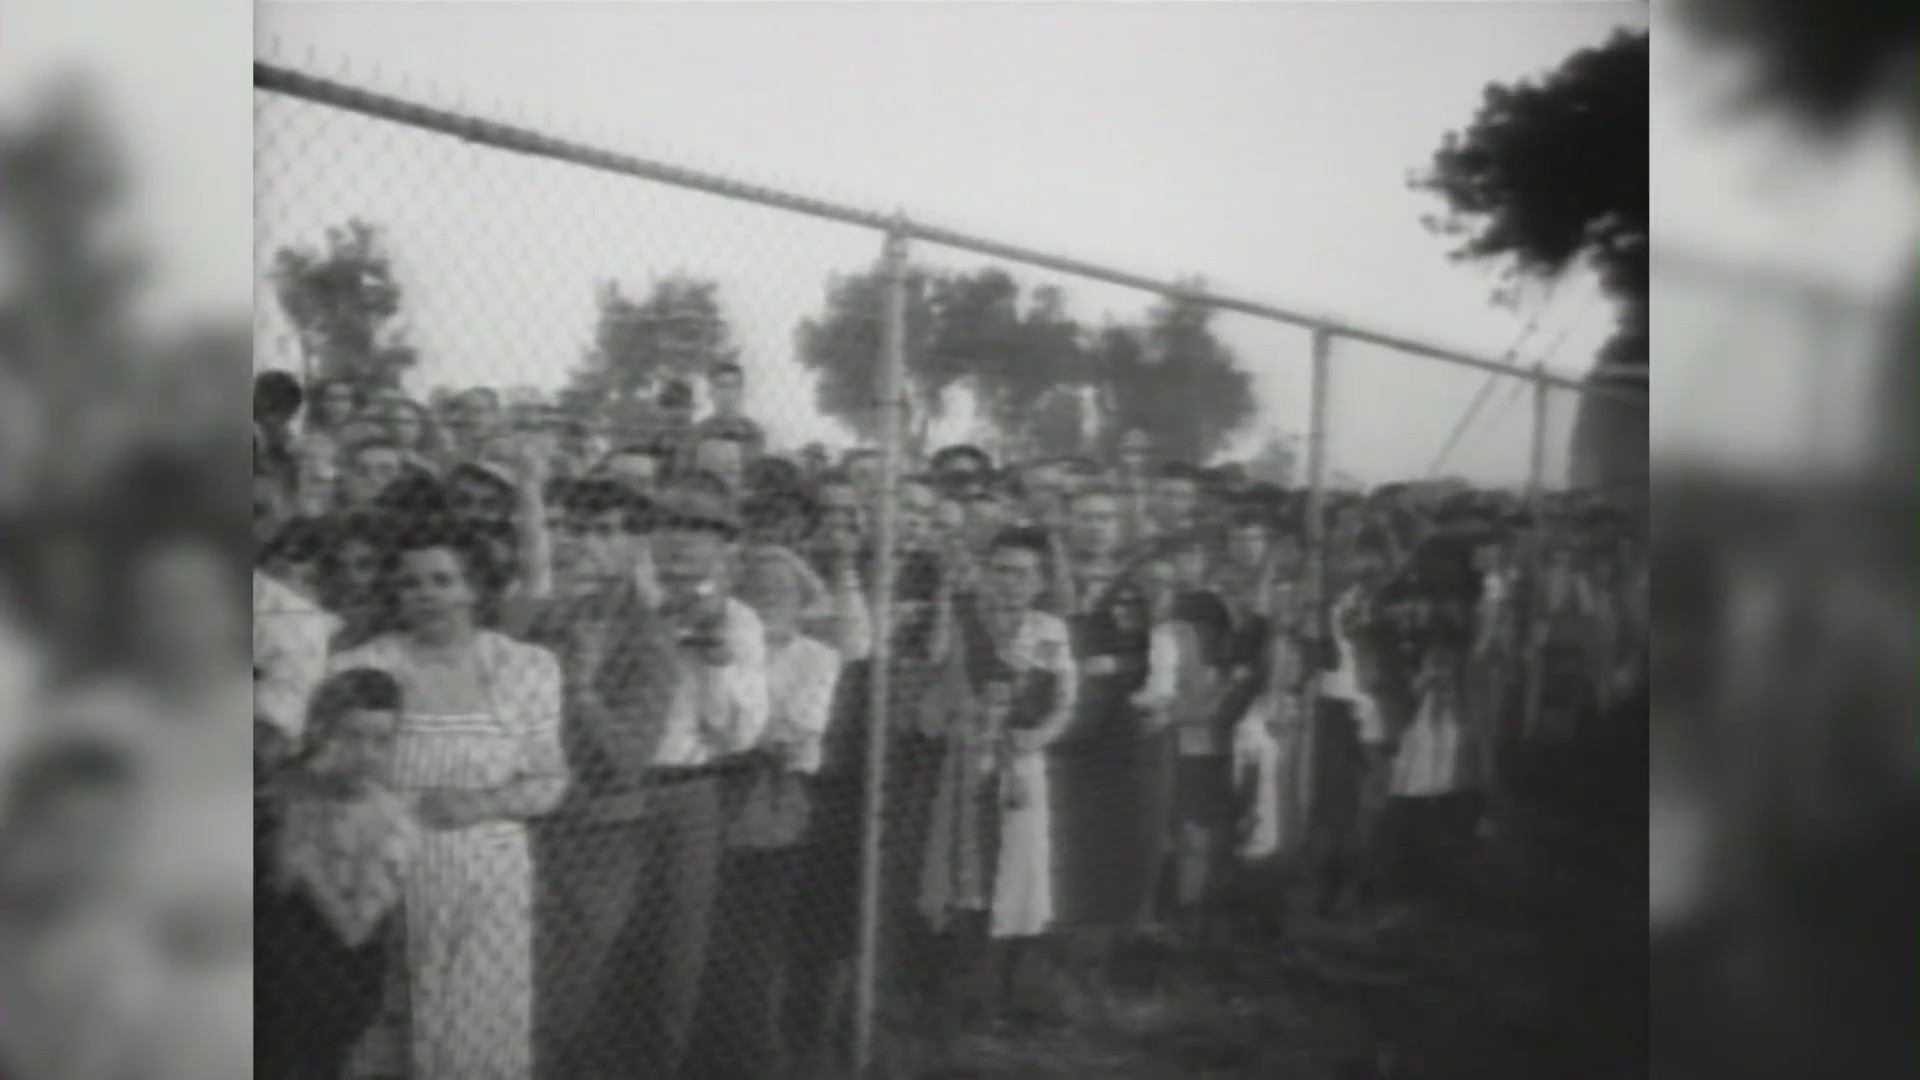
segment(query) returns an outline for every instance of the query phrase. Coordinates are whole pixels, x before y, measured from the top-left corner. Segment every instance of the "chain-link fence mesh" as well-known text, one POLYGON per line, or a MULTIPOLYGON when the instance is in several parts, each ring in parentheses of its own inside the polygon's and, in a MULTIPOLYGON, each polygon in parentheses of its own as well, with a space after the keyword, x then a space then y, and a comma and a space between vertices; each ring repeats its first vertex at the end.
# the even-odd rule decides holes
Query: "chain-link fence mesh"
MULTIPOLYGON (((1362 343, 1338 341, 1334 346, 1329 375, 1327 435, 1328 474, 1337 486, 1365 490, 1388 484, 1450 481, 1483 489, 1521 489, 1528 483, 1534 411, 1530 382, 1451 365, 1413 362, 1403 354, 1362 343)), ((1564 476, 1564 444, 1552 449, 1564 476)))
MULTIPOLYGON (((492 149, 280 94, 258 93, 259 261, 268 363, 307 376, 313 410, 297 452, 299 502, 265 561, 339 620, 330 668, 388 671, 405 698, 393 780, 425 825, 386 823, 414 863, 385 926, 387 950, 333 984, 278 945, 258 1043, 283 1076, 347 1068, 356 1073, 451 1077, 514 1076, 621 1077, 767 1075, 775 1045, 803 1051, 843 1042, 857 906, 861 700, 858 666, 869 619, 845 582, 857 582, 862 505, 755 461, 764 444, 797 462, 806 443, 846 436, 817 418, 814 378, 795 354, 796 327, 817 322, 817 363, 878 356, 877 290, 848 285, 874 269, 879 243, 869 232, 492 149), (664 634, 716 634, 718 648, 765 650, 734 603, 719 608, 690 588, 656 627, 613 566, 648 528, 663 590, 726 579, 774 625, 812 634, 772 652, 757 704, 727 676, 679 675, 674 653, 642 644, 664 634), (560 669, 543 673, 500 639, 484 638, 472 671, 434 668, 418 631, 427 579, 477 543, 492 555, 458 589, 506 591, 489 626, 550 650, 560 669), (703 534, 740 529, 736 567, 714 567, 703 534), (533 780, 563 753, 574 781, 558 804, 533 780), (698 730, 692 700, 727 702, 698 730), (334 1016, 369 1028, 344 1048, 334 1016), (630 782, 645 754, 647 784, 630 782)), ((871 389, 836 403, 852 414, 875 409, 871 389)))
MULTIPOLYGON (((286 691, 262 730, 259 1051, 265 1076, 789 1077, 875 1064, 880 1075, 912 1075, 946 1056, 954 1032, 1011 1009, 1096 1008, 1112 997, 1114 951, 1083 943, 1259 922, 1285 903, 1270 878, 1308 877, 1326 904, 1372 878, 1374 819, 1404 779, 1369 755, 1437 724, 1413 670, 1388 694, 1357 676, 1356 641, 1388 634, 1395 663, 1420 668, 1434 648, 1473 649, 1508 730, 1561 683, 1529 679, 1541 612, 1557 612, 1521 537, 1547 513, 1526 500, 1540 416, 1546 488, 1564 491, 1577 394, 1329 338, 1316 478, 1315 335, 1174 289, 1155 294, 920 243, 885 259, 881 233, 562 162, 445 135, 420 111, 380 119, 300 94, 257 90, 259 366, 297 375, 307 394, 304 424, 256 401, 256 522, 271 594, 257 612, 256 663, 286 691), (897 279, 899 355, 888 350, 887 301, 897 279), (880 391, 891 362, 902 393, 880 391)), ((1613 670, 1587 670, 1582 709, 1613 670)), ((1433 850, 1424 824, 1393 843, 1433 850)))

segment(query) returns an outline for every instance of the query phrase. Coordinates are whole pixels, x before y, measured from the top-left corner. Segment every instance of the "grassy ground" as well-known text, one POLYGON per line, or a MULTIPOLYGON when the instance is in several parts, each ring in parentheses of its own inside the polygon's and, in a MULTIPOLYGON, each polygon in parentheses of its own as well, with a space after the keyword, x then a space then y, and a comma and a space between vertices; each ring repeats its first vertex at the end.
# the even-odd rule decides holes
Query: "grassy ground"
POLYGON ((1451 912, 1423 911, 1322 920, 1293 915, 1280 932, 1244 937, 1212 955, 1182 957, 1154 989, 1104 987, 1091 995, 1071 993, 1044 972, 1029 972, 1022 995, 1033 1022, 974 1032, 945 1047, 915 1035, 914 1018, 891 1024, 877 1063, 880 1076, 934 1080, 1046 1080, 1052 1078, 1274 1077, 1309 1080, 1615 1080, 1645 1074, 1647 997, 1644 881, 1643 767, 1628 748, 1598 758, 1588 753, 1544 768, 1529 795, 1505 814, 1473 875, 1472 901, 1451 912))

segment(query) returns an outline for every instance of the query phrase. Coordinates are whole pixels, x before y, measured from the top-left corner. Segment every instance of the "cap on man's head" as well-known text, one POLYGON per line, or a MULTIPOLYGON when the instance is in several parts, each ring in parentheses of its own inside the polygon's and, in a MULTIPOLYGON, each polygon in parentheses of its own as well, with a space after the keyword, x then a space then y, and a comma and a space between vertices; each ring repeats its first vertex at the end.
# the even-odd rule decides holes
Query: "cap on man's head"
POLYGON ((503 464, 490 460, 462 461, 454 466, 446 473, 449 481, 466 478, 477 480, 510 493, 518 490, 518 483, 513 474, 503 464))
POLYGON ((930 468, 937 473, 949 472, 956 464, 981 473, 992 473, 996 467, 992 457, 979 447, 969 444, 961 444, 943 448, 934 454, 930 462, 930 468))
POLYGON ((502 406, 500 395, 491 388, 482 386, 470 388, 456 393, 449 400, 450 404, 460 406, 477 405, 489 411, 499 411, 502 406))
POLYGON ((1000 502, 1009 498, 1008 486, 1004 477, 991 474, 972 474, 964 473, 944 474, 936 473, 933 478, 936 488, 945 498, 959 503, 1000 502))
POLYGON ((710 531, 730 539, 737 537, 742 529, 742 523, 731 499, 706 491, 683 485, 672 485, 655 497, 653 505, 655 528, 668 530, 710 531))
POLYGON ((637 526, 645 522, 654 503, 633 485, 616 477, 601 475, 566 481, 556 492, 558 505, 568 514, 583 515, 620 512, 637 526))
POLYGON ((783 457, 759 457, 745 468, 744 485, 748 491, 755 492, 777 491, 782 492, 797 491, 805 486, 805 475, 801 467, 783 457))

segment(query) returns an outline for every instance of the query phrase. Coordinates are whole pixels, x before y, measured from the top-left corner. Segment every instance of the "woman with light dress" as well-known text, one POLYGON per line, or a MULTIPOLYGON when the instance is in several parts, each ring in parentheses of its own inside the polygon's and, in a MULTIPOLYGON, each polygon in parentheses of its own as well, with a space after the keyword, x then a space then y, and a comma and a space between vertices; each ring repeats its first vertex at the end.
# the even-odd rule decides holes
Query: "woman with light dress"
POLYGON ((925 721, 945 738, 945 752, 935 790, 921 890, 922 912, 934 929, 947 934, 956 959, 970 960, 973 1005, 991 1013, 1006 1001, 1027 945, 1050 929, 1054 916, 1051 801, 1045 752, 1071 721, 1078 687, 1069 630, 1060 619, 1037 609, 1048 580, 1046 538, 1033 530, 1012 529, 993 540, 982 572, 980 592, 956 601, 956 627, 949 665, 925 721))
POLYGON ((483 628, 483 617, 502 577, 470 531, 452 523, 422 522, 398 536, 390 565, 402 629, 335 657, 335 670, 369 668, 390 673, 403 688, 406 707, 394 749, 392 783, 411 796, 424 831, 404 887, 411 1080, 521 1080, 531 1075, 533 1006, 533 871, 526 822, 551 810, 564 794, 569 774, 560 740, 561 673, 553 654, 483 628))
POLYGON ((1483 730, 1475 722, 1467 669, 1467 641, 1444 637, 1426 646, 1420 671, 1413 683, 1418 704, 1413 722, 1400 738, 1390 770, 1390 793, 1384 826, 1388 848, 1388 887, 1401 902, 1444 902, 1456 898, 1470 871, 1484 799, 1485 759, 1478 742, 1483 730))

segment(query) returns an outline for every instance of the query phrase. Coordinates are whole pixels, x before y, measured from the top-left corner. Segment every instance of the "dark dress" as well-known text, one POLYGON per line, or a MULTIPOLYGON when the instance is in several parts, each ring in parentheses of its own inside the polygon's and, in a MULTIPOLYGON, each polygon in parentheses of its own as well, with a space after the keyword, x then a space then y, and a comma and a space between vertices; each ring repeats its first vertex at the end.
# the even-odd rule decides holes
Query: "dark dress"
MULTIPOLYGON (((860 659, 842 668, 824 748, 822 769, 809 782, 812 806, 807 835, 795 859, 790 947, 793 986, 787 1028, 798 1050, 809 1049, 833 1007, 831 983, 852 958, 857 946, 865 786, 871 730, 872 664, 860 659)), ((939 570, 931 559, 911 553, 902 559, 897 579, 892 661, 888 668, 887 756, 881 849, 879 978, 884 1002, 902 1001, 938 980, 934 946, 917 906, 930 803, 943 744, 920 733, 917 712, 935 683, 928 653, 939 570)))
POLYGON ((1131 699, 1144 685, 1148 670, 1149 629, 1144 606, 1136 592, 1122 584, 1069 620, 1081 682, 1075 722, 1050 751, 1056 878, 1056 921, 1062 928, 1135 928, 1152 919, 1158 871, 1165 855, 1171 794, 1170 735, 1147 732, 1131 699))
MULTIPOLYGON (((1177 909, 1205 902, 1219 895, 1232 875, 1235 835, 1244 811, 1235 787, 1231 747, 1234 726, 1252 704, 1260 688, 1252 678, 1223 682, 1207 716, 1215 752, 1205 754, 1173 753, 1171 827, 1176 858, 1161 896, 1177 909)), ((1201 663, 1224 676, 1245 663, 1245 641, 1234 621, 1231 608, 1217 591, 1201 588, 1181 595, 1174 603, 1170 618, 1191 628, 1197 640, 1201 663)))
POLYGON ((930 810, 944 747, 942 742, 923 733, 919 714, 937 681, 930 655, 941 575, 939 563, 925 553, 911 553, 902 559, 895 590, 893 650, 889 672, 889 718, 881 883, 882 925, 882 972, 888 986, 900 990, 920 990, 936 979, 934 937, 918 911, 921 875, 930 820, 930 810))
POLYGON ((264 1080, 333 1080, 342 1076, 357 1041, 381 1012, 388 966, 387 933, 379 932, 357 949, 344 943, 302 889, 282 889, 275 880, 279 810, 270 799, 255 798, 255 1058, 257 1075, 264 1080))

